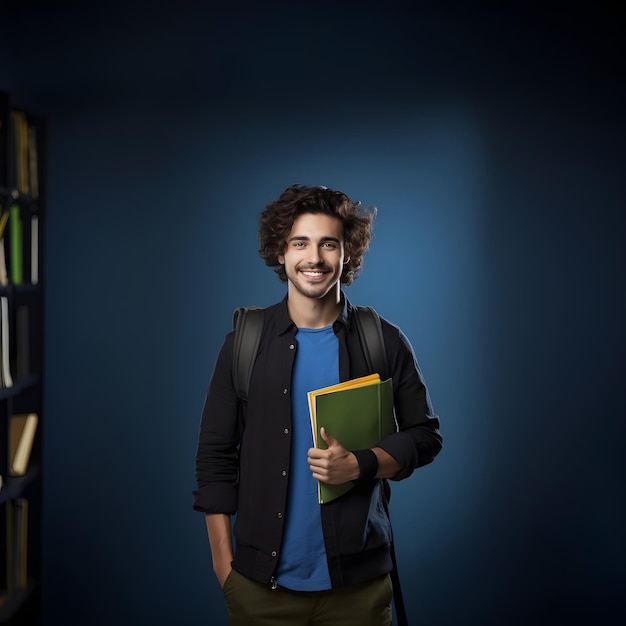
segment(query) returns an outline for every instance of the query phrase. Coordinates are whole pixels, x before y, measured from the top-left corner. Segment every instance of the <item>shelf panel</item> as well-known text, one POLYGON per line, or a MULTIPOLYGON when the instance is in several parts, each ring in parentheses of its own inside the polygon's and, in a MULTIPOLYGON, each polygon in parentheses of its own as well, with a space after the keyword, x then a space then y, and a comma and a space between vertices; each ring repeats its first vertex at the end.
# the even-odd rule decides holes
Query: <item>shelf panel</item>
POLYGON ((0 490, 0 504, 13 499, 19 498, 27 487, 39 477, 39 466, 34 466, 29 468, 27 472, 24 476, 14 477, 3 477, 3 484, 0 490))
POLYGON ((0 401, 7 398, 16 396, 17 395, 26 389, 35 385, 39 382, 39 375, 31 375, 29 376, 18 380, 10 387, 6 387, 0 388, 0 401))
POLYGON ((6 592, 0 594, 0 623, 8 622, 25 603, 34 590, 35 586, 34 581, 30 581, 26 588, 16 590, 8 596, 7 596, 6 592))

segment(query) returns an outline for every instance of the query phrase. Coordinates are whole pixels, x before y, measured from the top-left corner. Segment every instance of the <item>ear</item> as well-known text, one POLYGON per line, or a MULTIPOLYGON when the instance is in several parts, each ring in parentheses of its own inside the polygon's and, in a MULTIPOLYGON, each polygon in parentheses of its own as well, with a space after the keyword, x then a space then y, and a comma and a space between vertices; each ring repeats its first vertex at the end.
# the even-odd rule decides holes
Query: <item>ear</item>
POLYGON ((277 257, 277 259, 280 265, 284 265, 284 254, 279 254, 277 257))

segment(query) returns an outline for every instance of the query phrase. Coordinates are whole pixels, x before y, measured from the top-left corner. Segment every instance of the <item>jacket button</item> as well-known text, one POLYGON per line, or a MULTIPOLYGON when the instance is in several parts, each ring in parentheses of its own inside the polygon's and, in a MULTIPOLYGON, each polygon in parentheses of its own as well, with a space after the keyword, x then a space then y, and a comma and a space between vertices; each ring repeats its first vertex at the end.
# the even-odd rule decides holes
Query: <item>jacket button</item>
POLYGON ((295 349, 295 345, 293 344, 292 343, 289 347, 290 350, 294 350, 295 349))
POLYGON ((282 470, 281 474, 284 478, 285 477, 287 476, 287 472, 286 470, 282 470))
POLYGON ((277 513, 277 517, 280 519, 284 518, 283 517, 283 513, 282 512, 278 512, 280 513, 277 513))
POLYGON ((271 554, 272 557, 276 557, 277 556, 277 552, 276 551, 272 551, 271 554))
POLYGON ((284 428, 284 434, 287 435, 289 434, 289 428, 284 428))
POLYGON ((288 392, 288 389, 286 388, 283 389, 283 393, 285 396, 288 392))

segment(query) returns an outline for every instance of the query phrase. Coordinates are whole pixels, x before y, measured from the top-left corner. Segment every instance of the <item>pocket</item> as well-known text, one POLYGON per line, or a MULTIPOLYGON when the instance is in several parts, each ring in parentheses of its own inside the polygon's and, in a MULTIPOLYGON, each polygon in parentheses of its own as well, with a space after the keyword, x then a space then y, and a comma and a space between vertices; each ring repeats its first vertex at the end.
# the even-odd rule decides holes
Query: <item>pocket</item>
POLYGON ((386 574, 368 584, 367 589, 367 597, 372 603, 372 607, 386 607, 390 606, 393 598, 393 586, 390 574, 386 574))
POLYGON ((385 602, 390 606, 393 599, 393 585, 391 575, 387 574, 384 578, 385 582, 385 602))
POLYGON ((228 589, 226 588, 230 586, 229 584, 231 581, 233 574, 234 569, 233 571, 232 567, 229 573, 226 578, 222 587, 222 592, 225 594, 227 590, 228 589))

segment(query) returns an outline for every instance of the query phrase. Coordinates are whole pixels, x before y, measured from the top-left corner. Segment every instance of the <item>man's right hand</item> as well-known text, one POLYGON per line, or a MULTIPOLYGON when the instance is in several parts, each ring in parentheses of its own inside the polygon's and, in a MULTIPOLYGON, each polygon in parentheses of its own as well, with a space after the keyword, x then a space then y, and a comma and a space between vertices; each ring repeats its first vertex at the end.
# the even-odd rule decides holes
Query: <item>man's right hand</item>
POLYGON ((216 575, 221 588, 223 588, 227 578, 231 572, 232 568, 231 561, 227 563, 223 564, 222 563, 218 564, 214 562, 213 568, 216 575))
POLYGON ((233 553, 230 520, 230 516, 223 514, 206 514, 206 523, 213 561, 213 568, 222 589, 225 582, 232 569, 233 553))

